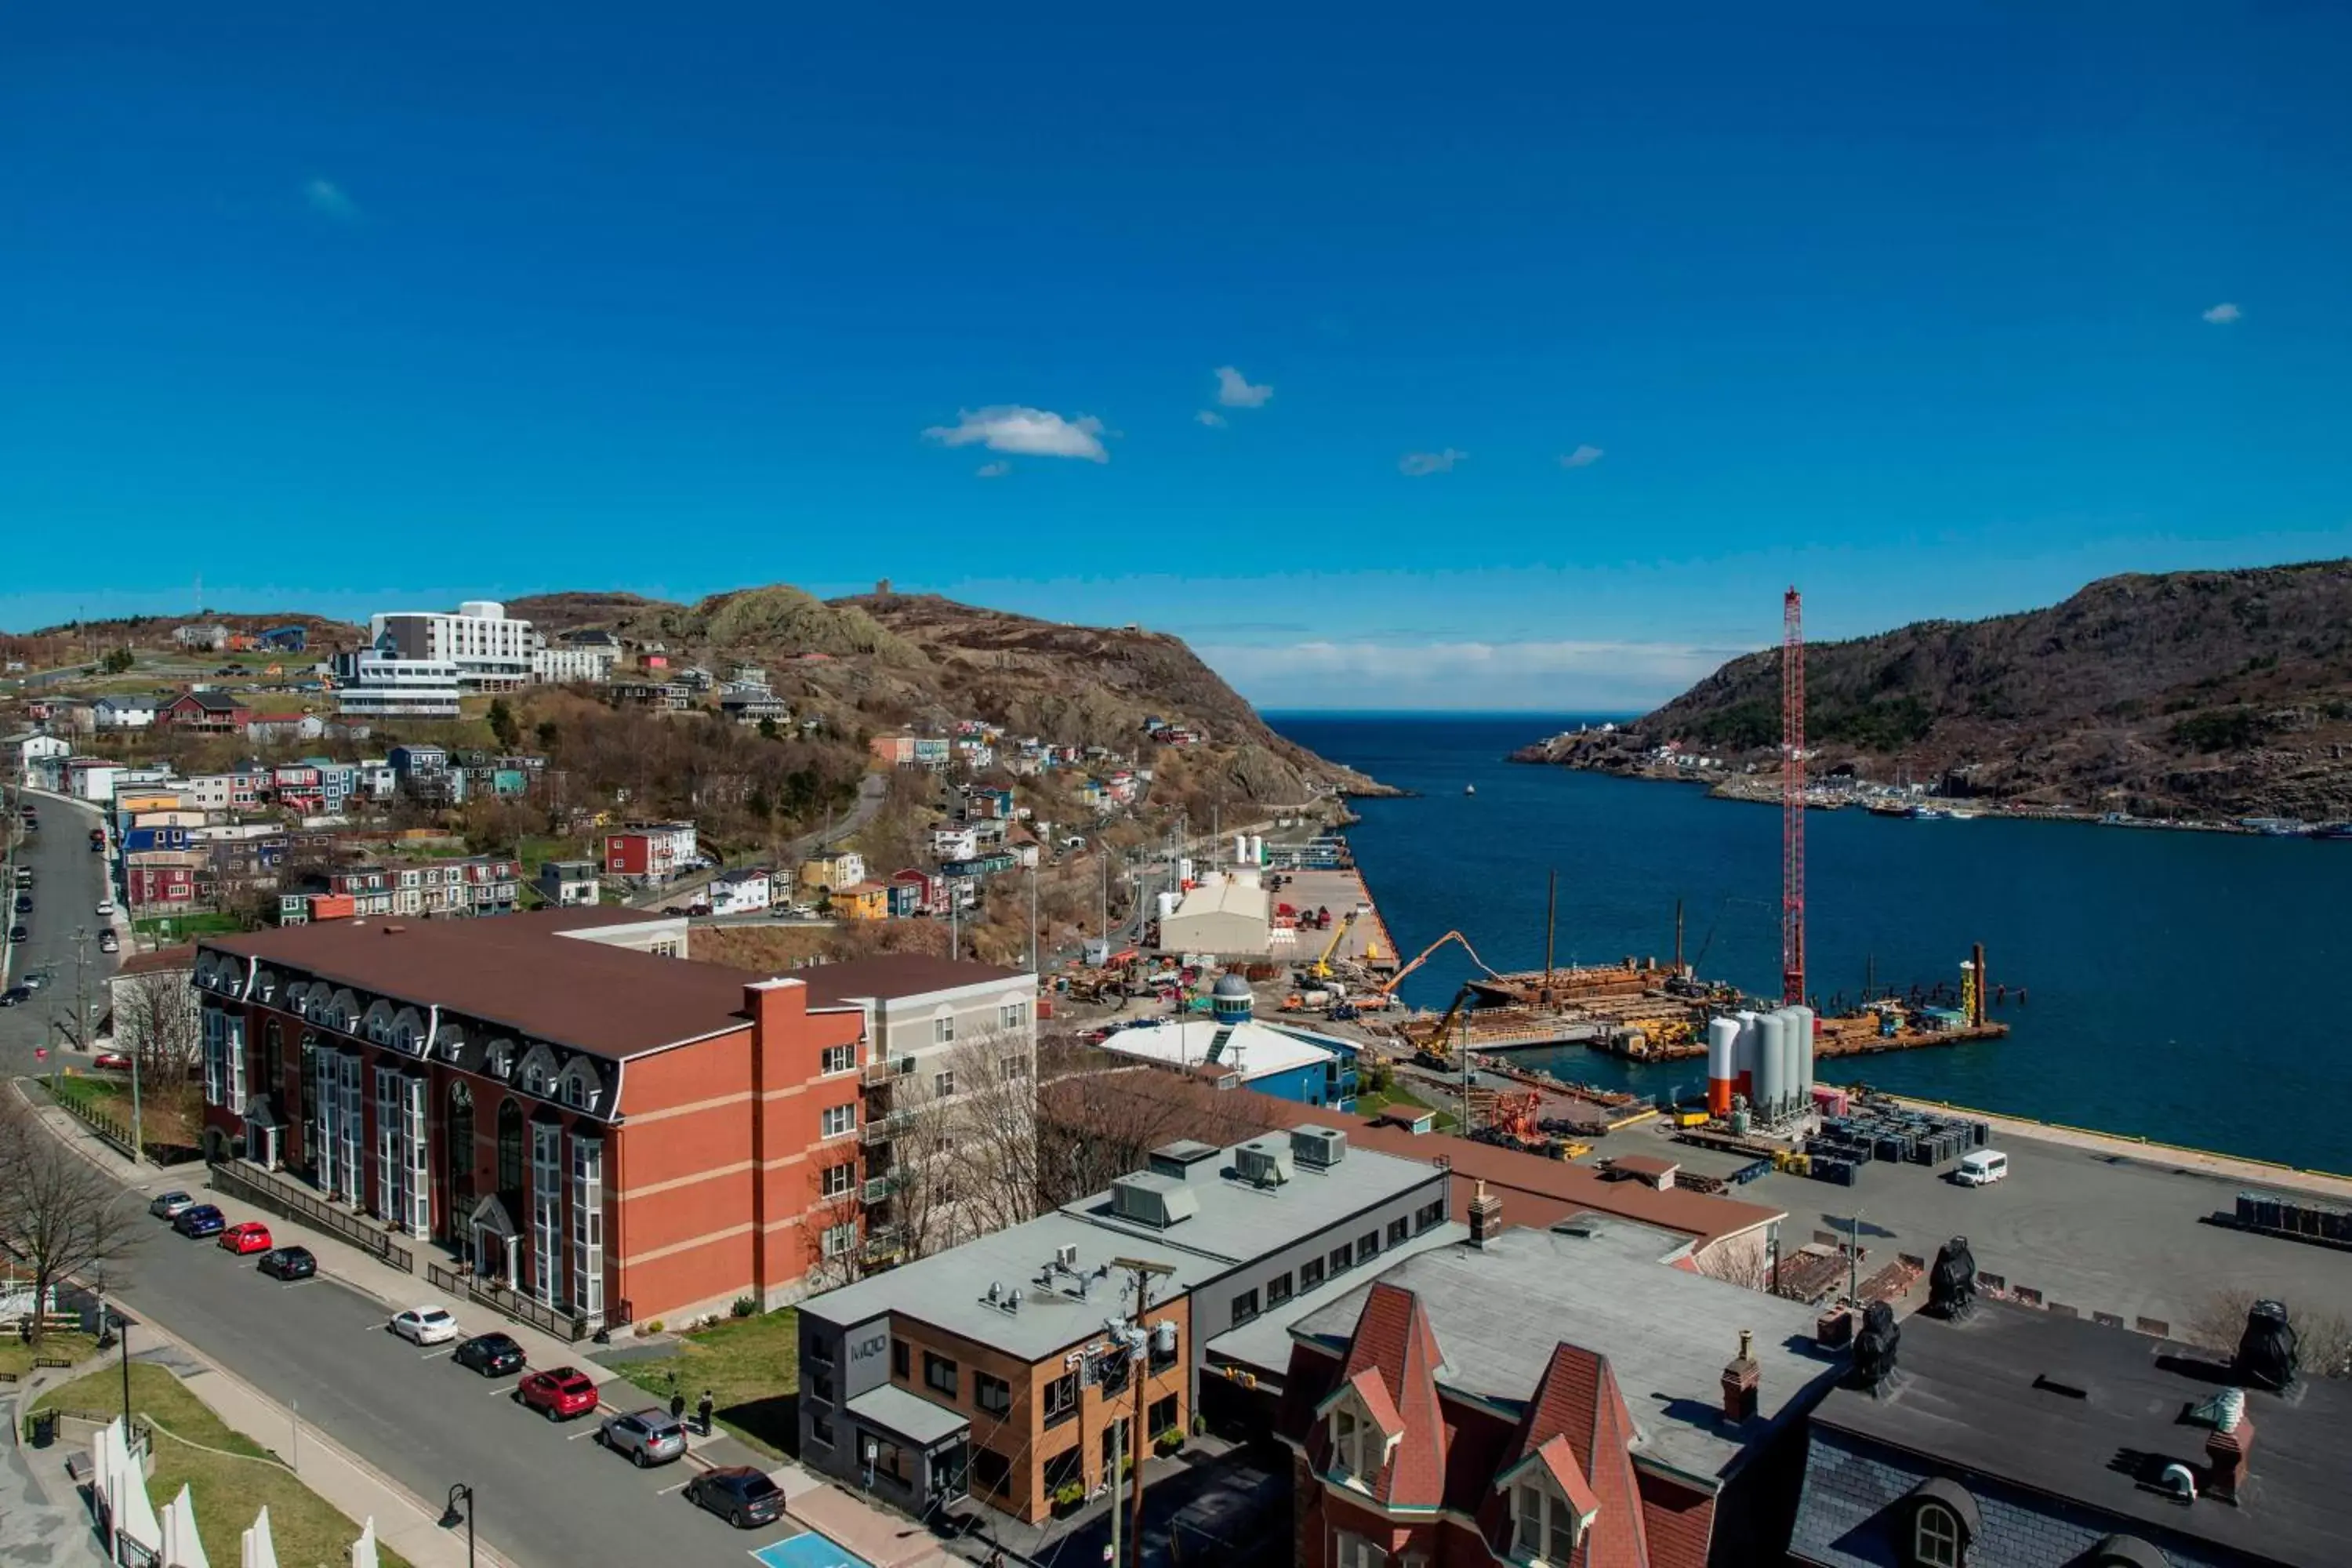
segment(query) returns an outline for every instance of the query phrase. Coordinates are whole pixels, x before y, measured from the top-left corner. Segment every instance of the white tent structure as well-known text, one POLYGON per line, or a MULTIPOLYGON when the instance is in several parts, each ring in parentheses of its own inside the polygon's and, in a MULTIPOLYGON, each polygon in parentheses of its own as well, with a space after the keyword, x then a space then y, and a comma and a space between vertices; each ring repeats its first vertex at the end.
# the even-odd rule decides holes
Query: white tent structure
POLYGON ((124 1542, 150 1556, 160 1555, 163 1541, 162 1530, 147 1493, 142 1467, 131 1452, 126 1427, 121 1417, 115 1417, 93 1437, 93 1484, 104 1510, 111 1555, 120 1561, 125 1555, 121 1548, 124 1542))
POLYGON ((240 1543, 240 1568, 278 1568, 278 1561, 270 1530, 268 1507, 264 1506, 259 1511, 255 1523, 242 1533, 240 1543))
POLYGON ((163 1542, 160 1568, 209 1568, 208 1559, 198 1534, 192 1492, 185 1483, 164 1510, 161 1520, 163 1542))
POLYGON ((372 1514, 365 1520, 362 1535, 354 1542, 351 1551, 351 1568, 380 1568, 380 1563, 377 1540, 372 1514))

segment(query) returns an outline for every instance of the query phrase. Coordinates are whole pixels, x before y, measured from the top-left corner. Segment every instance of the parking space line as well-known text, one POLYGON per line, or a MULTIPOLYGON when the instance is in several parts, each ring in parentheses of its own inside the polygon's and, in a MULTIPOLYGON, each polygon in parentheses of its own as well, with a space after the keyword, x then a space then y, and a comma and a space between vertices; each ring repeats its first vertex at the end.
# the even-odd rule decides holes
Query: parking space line
POLYGON ((448 1347, 444 1349, 428 1352, 419 1357, 420 1360, 438 1359, 452 1354, 454 1351, 448 1347))
POLYGON ((677 1485, 660 1489, 656 1495, 659 1496, 667 1496, 681 1490, 686 1487, 691 1485, 695 1478, 688 1478, 688 1479, 681 1482, 677 1485))
POLYGON ((600 1426, 592 1426, 584 1430, 567 1435, 566 1441, 577 1441, 583 1437, 591 1437, 598 1436, 601 1430, 600 1426))

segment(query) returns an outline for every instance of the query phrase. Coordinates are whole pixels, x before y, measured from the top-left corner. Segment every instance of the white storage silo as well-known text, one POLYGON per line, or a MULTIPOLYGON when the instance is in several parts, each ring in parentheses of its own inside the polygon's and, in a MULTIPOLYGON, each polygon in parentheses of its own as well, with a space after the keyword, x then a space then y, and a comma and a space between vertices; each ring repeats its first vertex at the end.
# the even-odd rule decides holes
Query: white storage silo
POLYGON ((1254 835, 1249 837, 1249 849, 1248 859, 1251 864, 1260 866, 1265 864, 1264 840, 1262 836, 1254 835))
POLYGON ((1790 1009, 1796 1018, 1797 1066, 1794 1092, 1801 1110, 1811 1109, 1815 1068, 1814 1012, 1810 1006, 1798 1005, 1790 1009))
POLYGON ((1730 1113, 1732 1098, 1736 1091, 1735 1058, 1741 1027, 1738 1020, 1726 1015, 1710 1019, 1707 1027, 1707 1107, 1710 1116, 1724 1117, 1730 1113))
POLYGON ((1776 1114, 1786 1091, 1783 1076, 1787 1062, 1785 1045, 1785 1020, 1779 1012, 1763 1014, 1757 1021, 1759 1040, 1753 1103, 1765 1115, 1776 1114))
POLYGON ((1235 834, 1234 840, 1234 859, 1235 864, 1245 863, 1249 858, 1249 839, 1246 834, 1235 834))
POLYGON ((1194 879, 1194 863, 1191 857, 1182 857, 1178 859, 1178 871, 1180 881, 1190 885, 1194 879))
POLYGON ((1179 894, 1171 890, 1162 890, 1157 896, 1157 907, 1158 918, 1164 923, 1175 913, 1181 902, 1179 894))
POLYGON ((1743 1009, 1736 1016, 1739 1030, 1735 1044, 1732 1075, 1737 1093, 1746 1098, 1751 1106, 1755 1103, 1759 1032, 1757 1013, 1743 1009))

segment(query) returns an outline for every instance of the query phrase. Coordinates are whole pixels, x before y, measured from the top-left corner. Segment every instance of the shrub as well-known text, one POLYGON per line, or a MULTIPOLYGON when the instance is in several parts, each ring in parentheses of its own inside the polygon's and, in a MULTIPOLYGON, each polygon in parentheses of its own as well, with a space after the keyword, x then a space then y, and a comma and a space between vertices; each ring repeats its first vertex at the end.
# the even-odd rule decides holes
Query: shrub
POLYGON ((645 1325, 645 1331, 649 1334, 657 1334, 663 1331, 664 1324, 662 1320, 656 1319, 645 1325))
POLYGON ((1083 1485, 1077 1481, 1067 1481, 1055 1489, 1052 1497, 1053 1505, 1063 1509, 1074 1508, 1083 1502, 1085 1495, 1083 1485))
POLYGON ((730 1309, 732 1317, 739 1319, 744 1319, 756 1315, 757 1306, 755 1300, 750 1295, 737 1297, 730 1309))

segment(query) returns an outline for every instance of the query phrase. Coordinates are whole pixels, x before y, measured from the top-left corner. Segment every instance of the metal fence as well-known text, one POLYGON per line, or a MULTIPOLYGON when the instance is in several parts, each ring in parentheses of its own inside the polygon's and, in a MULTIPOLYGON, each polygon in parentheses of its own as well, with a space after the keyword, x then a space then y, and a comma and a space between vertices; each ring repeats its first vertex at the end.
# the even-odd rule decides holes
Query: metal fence
POLYGON ((61 1088, 53 1086, 50 1092, 53 1101, 61 1109, 89 1128, 98 1136, 127 1158, 135 1159, 130 1127, 118 1119, 89 1103, 81 1094, 63 1091, 61 1088))
POLYGON ((360 1215, 331 1205, 253 1167, 216 1161, 209 1165, 210 1184, 215 1190, 286 1218, 327 1229, 402 1271, 415 1273, 413 1254, 378 1224, 360 1215))
POLYGON ((429 1283, 453 1295, 458 1295, 570 1343, 587 1338, 594 1328, 590 1320, 539 1301, 476 1275, 462 1272, 428 1259, 425 1272, 429 1283))

